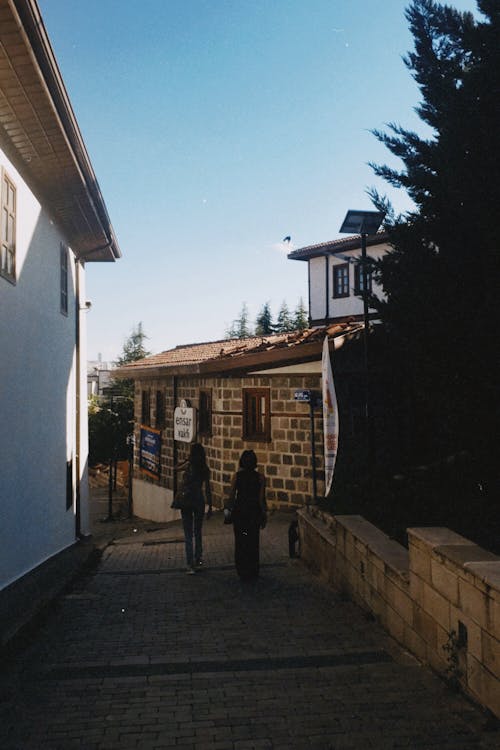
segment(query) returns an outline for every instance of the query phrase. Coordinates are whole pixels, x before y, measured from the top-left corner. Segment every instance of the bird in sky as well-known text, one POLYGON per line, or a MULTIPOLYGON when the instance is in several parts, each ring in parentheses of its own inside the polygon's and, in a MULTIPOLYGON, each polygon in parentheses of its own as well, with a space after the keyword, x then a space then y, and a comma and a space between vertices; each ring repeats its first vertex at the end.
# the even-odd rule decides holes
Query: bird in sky
POLYGON ((291 236, 286 236, 285 238, 284 236, 283 242, 285 242, 290 243, 291 239, 291 236))

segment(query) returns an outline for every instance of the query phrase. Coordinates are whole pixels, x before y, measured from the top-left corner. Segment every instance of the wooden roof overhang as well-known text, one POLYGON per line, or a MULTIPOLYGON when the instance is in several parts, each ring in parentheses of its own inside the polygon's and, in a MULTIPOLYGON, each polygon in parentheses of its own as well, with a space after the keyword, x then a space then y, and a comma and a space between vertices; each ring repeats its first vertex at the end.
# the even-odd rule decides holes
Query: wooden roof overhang
MULTIPOLYGON (((355 235, 344 238, 296 249, 287 255, 287 259, 307 261, 312 258, 328 255, 332 255, 353 250, 361 250, 361 235, 355 235)), ((366 239, 367 247, 385 244, 388 242, 388 234, 384 230, 374 235, 368 235, 366 239)))
POLYGON ((36 0, 0 0, 0 146, 64 232, 75 254, 84 261, 113 261, 121 255, 101 193, 44 26, 36 0))

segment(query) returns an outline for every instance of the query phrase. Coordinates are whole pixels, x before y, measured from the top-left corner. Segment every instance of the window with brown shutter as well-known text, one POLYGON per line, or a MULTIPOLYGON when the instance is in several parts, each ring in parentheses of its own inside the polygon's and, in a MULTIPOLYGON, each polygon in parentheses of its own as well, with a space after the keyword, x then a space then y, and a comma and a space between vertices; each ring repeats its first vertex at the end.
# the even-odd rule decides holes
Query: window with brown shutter
POLYGON ((199 393, 199 420, 198 431, 201 436, 211 436, 212 432, 212 393, 210 389, 202 389, 199 393))
POLYGON ((269 389, 261 388, 249 388, 243 390, 243 439, 254 441, 269 441, 271 436, 270 433, 270 394, 269 389))
POLYGON ((141 423, 146 426, 150 426, 151 423, 150 392, 149 390, 142 390, 141 409, 141 423))
POLYGON ((1 242, 0 245, 0 275, 12 282, 16 281, 16 187, 3 169, 2 171, 1 200, 0 233, 1 242))

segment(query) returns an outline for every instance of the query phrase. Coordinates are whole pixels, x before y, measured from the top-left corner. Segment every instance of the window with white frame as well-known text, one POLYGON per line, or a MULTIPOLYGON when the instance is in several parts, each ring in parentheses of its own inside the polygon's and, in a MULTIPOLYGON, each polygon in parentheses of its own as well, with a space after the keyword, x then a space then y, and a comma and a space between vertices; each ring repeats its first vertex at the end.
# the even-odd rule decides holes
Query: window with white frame
POLYGON ((349 297, 349 263, 341 263, 333 266, 333 297, 336 298, 349 297))
POLYGON ((2 170, 0 231, 1 231, 0 260, 0 275, 14 283, 16 279, 16 187, 5 171, 2 170))

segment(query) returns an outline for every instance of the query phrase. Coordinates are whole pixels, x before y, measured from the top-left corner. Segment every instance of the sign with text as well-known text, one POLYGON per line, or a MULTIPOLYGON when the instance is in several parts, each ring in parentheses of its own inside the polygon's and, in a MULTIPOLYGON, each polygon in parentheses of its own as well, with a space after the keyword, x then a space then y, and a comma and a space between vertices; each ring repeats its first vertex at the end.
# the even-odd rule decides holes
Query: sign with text
POLYGON ((309 403, 311 400, 311 391, 309 390, 296 390, 294 393, 294 399, 301 402, 305 402, 309 403))
POLYGON ((139 465, 141 470, 148 475, 156 479, 160 478, 161 432, 150 427, 145 426, 141 426, 140 433, 139 465))
POLYGON ((182 400, 179 406, 174 411, 174 440, 189 443, 193 441, 196 435, 196 410, 192 407, 184 400, 182 400))

